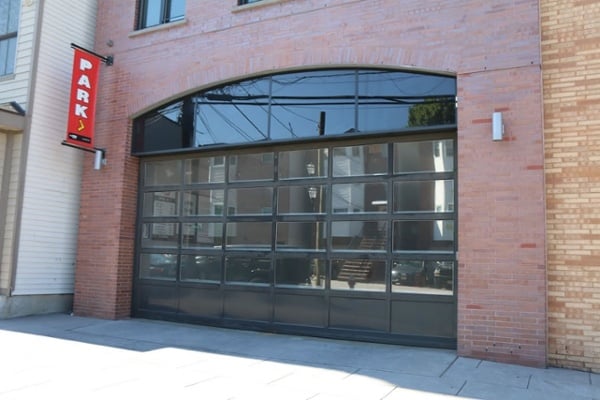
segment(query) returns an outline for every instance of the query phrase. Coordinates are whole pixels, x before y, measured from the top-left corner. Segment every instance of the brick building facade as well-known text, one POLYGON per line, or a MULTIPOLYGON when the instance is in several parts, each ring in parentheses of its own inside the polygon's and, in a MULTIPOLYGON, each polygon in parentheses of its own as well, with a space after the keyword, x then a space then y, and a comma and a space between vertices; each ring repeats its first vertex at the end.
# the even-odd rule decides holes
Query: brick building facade
MULTIPOLYGON (((456 274, 453 295, 456 300, 455 344, 459 355, 538 366, 547 364, 546 241, 544 178, 551 185, 552 173, 544 174, 544 152, 539 1, 449 2, 429 4, 414 0, 402 2, 401 7, 395 0, 267 0, 239 7, 235 1, 209 0, 186 3, 185 18, 146 29, 136 29, 137 10, 133 2, 99 1, 95 52, 114 55, 115 64, 102 70, 96 126, 96 145, 106 149, 107 165, 98 171, 86 167, 83 172, 79 237, 74 306, 75 314, 112 318, 127 318, 135 308, 138 255, 136 229, 139 204, 140 165, 145 158, 131 156, 133 119, 171 101, 206 88, 251 77, 310 68, 359 67, 440 74, 456 78, 457 102, 455 135, 456 145, 456 233, 455 240, 456 274), (492 141, 492 113, 502 112, 505 130, 503 141, 492 141)), ((560 324, 551 318, 551 354, 558 352, 560 324)), ((555 307, 555 287, 550 284, 551 306, 555 307)), ((549 211, 556 206, 548 199, 549 211)), ((550 129, 552 120, 546 119, 546 127, 550 129)), ((545 152, 551 154, 550 141, 545 152)), ((91 155, 85 163, 91 166, 91 155)))

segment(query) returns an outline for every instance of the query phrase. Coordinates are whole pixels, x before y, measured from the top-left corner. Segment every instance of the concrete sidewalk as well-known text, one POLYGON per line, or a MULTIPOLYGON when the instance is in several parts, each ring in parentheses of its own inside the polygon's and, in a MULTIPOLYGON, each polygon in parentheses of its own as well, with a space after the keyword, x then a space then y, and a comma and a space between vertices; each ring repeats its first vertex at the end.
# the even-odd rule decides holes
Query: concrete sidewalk
POLYGON ((457 357, 454 351, 418 348, 241 331, 137 319, 112 321, 53 314, 0 321, 0 399, 105 399, 116 398, 209 399, 363 400, 432 399, 522 399, 559 400, 600 399, 600 375, 560 369, 536 369, 457 357))

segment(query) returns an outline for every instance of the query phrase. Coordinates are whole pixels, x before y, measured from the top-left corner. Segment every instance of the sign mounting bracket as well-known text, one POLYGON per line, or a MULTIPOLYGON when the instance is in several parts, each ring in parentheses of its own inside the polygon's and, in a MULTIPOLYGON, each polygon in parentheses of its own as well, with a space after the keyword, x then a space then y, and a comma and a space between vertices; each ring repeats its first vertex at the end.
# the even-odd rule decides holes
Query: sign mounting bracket
POLYGON ((114 59, 112 55, 106 56, 99 55, 99 54, 84 48, 74 43, 71 43, 71 48, 78 49, 86 52, 92 55, 93 55, 99 59, 103 62, 108 66, 112 66, 113 64, 114 59))

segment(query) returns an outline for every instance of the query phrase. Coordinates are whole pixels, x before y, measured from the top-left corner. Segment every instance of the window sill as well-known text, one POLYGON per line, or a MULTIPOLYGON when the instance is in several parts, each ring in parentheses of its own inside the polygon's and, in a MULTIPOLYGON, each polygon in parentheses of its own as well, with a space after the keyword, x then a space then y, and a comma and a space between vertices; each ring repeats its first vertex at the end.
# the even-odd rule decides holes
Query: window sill
POLYGON ((188 21, 185 17, 184 19, 176 21, 158 25, 138 30, 133 31, 128 34, 128 37, 135 37, 159 31, 165 30, 176 27, 186 25, 188 21))
POLYGON ((0 82, 4 81, 13 80, 15 78, 16 74, 14 73, 9 73, 11 74, 1 75, 0 76, 0 82))
POLYGON ((263 0, 256 3, 253 3, 241 5, 236 5, 232 10, 233 13, 241 12, 246 10, 259 8, 263 7, 277 3, 281 3, 289 1, 290 0, 263 0))

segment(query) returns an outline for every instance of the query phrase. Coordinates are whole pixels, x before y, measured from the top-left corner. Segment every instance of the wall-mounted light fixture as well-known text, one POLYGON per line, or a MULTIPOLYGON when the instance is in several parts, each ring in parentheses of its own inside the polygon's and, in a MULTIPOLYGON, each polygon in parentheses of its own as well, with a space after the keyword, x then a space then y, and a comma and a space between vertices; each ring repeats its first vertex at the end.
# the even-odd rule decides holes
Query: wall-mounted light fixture
POLYGON ((312 186, 307 189, 309 198, 311 200, 315 200, 317 196, 317 188, 313 186, 312 186))
POLYGON ((100 170, 103 165, 106 165, 105 149, 95 149, 94 168, 96 170, 100 170))
POLYGON ((492 118, 492 137, 493 141, 501 141, 503 140, 504 132, 504 126, 503 121, 502 112, 494 112, 492 118))

